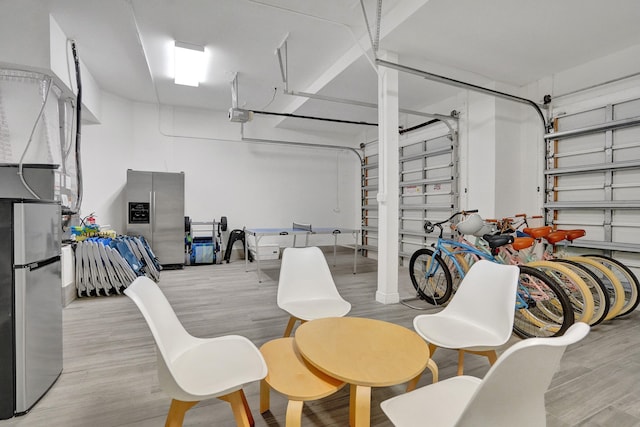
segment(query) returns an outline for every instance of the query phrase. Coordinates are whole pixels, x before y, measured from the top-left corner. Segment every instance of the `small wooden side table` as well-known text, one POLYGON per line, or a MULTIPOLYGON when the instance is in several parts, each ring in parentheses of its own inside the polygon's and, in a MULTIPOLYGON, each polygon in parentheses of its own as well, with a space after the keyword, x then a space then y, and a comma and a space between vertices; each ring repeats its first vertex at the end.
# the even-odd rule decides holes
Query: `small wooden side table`
POLYGON ((261 381, 260 390, 260 412, 263 413, 270 409, 270 387, 289 398, 286 414, 286 427, 300 427, 302 411, 304 401, 316 400, 332 394, 344 386, 344 382, 327 375, 307 363, 296 350, 293 338, 281 338, 265 343, 260 349, 268 368, 268 375, 261 381))

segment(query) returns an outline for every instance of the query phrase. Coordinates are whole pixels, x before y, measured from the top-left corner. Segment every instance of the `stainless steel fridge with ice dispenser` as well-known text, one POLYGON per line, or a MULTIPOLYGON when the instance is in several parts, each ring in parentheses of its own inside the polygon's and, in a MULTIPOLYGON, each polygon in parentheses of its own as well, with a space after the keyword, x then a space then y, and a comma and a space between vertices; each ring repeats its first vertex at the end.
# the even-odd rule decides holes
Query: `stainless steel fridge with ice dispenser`
POLYGON ((0 204, 0 419, 5 419, 28 412, 52 386, 62 371, 62 340, 61 253, 61 210, 59 202, 1 198, 0 204))
POLYGON ((184 221, 184 201, 185 177, 183 173, 140 171, 128 169, 127 173, 126 194, 127 218, 127 234, 135 236, 140 235, 145 237, 163 267, 175 267, 180 268, 184 265, 185 259, 184 238, 185 234, 184 221))

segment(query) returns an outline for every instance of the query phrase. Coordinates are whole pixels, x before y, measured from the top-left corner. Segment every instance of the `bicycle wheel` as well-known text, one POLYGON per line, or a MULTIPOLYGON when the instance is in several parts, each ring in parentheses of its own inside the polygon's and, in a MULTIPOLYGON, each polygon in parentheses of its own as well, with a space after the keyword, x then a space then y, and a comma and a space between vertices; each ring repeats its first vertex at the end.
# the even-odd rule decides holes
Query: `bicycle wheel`
POLYGON ((588 257, 576 256, 572 256, 570 257, 566 257, 566 259, 577 262, 591 269, 603 282, 609 293, 611 299, 609 312, 605 319, 605 320, 609 320, 620 314, 625 304, 624 293, 624 289, 621 283, 613 272, 597 261, 588 257))
POLYGON ((574 322, 574 314, 569 300, 563 288, 552 279, 539 270, 528 266, 519 266, 520 270, 518 294, 518 301, 522 304, 517 304, 515 313, 513 330, 519 336, 523 338, 561 336, 574 322))
POLYGON ((588 268, 576 262, 565 259, 555 259, 554 262, 559 262, 571 269, 583 279, 591 291, 594 302, 594 314, 589 324, 592 326, 599 324, 605 319, 608 314, 610 307, 610 300, 607 288, 597 275, 588 268))
POLYGON ((452 280, 450 272, 445 263, 439 255, 434 253, 431 249, 418 249, 411 257, 409 265, 409 272, 412 283, 420 298, 434 305, 443 305, 448 301, 452 293, 452 280))
POLYGON ((640 295, 640 283, 634 273, 625 265, 619 261, 607 256, 598 254, 588 254, 583 256, 593 259, 601 263, 612 271, 620 281, 624 289, 625 297, 625 304, 618 316, 622 316, 631 313, 637 307, 640 302, 639 293, 640 295))
POLYGON ((589 323, 593 317, 595 304, 591 291, 586 283, 574 272, 567 267, 558 263, 547 261, 534 261, 526 264, 528 266, 539 269, 552 278, 562 287, 569 298, 575 314, 575 320, 580 322, 589 323))

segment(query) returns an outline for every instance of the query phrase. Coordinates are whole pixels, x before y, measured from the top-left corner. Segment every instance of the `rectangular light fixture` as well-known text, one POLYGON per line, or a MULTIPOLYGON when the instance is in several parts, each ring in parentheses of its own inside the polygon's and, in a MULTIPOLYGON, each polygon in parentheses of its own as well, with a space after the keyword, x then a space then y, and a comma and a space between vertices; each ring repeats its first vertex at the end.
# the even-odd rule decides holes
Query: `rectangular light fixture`
POLYGON ((203 81, 205 61, 204 47, 177 41, 175 42, 174 59, 175 69, 174 82, 177 84, 197 87, 203 81))

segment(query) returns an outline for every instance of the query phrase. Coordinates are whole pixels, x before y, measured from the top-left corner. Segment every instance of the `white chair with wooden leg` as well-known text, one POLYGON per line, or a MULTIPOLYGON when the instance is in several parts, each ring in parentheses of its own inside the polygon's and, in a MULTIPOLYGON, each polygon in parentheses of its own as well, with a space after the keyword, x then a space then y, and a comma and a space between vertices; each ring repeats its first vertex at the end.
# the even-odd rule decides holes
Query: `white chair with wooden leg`
POLYGON ((277 296, 277 305, 291 315, 283 337, 289 337, 297 321, 304 322, 315 319, 329 317, 343 317, 351 310, 351 304, 342 298, 338 292, 325 257, 321 250, 317 247, 306 247, 302 248, 287 248, 283 251, 277 296))
POLYGON ((389 399, 381 403, 382 410, 396 427, 421 427, 427 425, 443 427, 473 427, 480 426, 503 427, 542 427, 546 425, 546 413, 544 396, 559 365, 564 352, 568 346, 581 340, 588 334, 590 327, 585 323, 576 323, 570 327, 563 336, 548 338, 533 338, 521 341, 508 348, 491 368, 483 379, 470 376, 456 376, 389 399))
POLYGON ((495 363, 497 356, 495 349, 506 343, 512 334, 515 310, 515 304, 519 274, 519 267, 511 265, 504 265, 481 259, 472 266, 461 282, 455 295, 445 308, 438 313, 415 316, 413 324, 416 332, 428 342, 432 356, 438 347, 459 350, 458 375, 463 375, 465 351, 486 356, 491 364, 495 363))
POLYGON ((240 427, 254 426, 254 422, 242 388, 246 384, 263 379, 267 373, 267 367, 261 354, 255 345, 244 336, 230 335, 212 338, 196 338, 189 334, 184 328, 163 293, 153 281, 145 277, 139 277, 123 292, 135 302, 146 321, 155 340, 158 365, 158 375, 161 388, 173 399, 166 420, 166 427, 178 427, 182 425, 186 411, 202 400, 216 398, 230 402, 236 423, 240 427))

